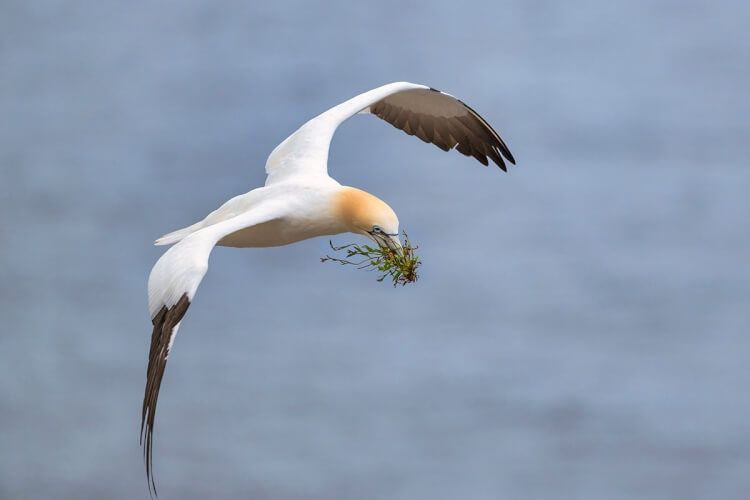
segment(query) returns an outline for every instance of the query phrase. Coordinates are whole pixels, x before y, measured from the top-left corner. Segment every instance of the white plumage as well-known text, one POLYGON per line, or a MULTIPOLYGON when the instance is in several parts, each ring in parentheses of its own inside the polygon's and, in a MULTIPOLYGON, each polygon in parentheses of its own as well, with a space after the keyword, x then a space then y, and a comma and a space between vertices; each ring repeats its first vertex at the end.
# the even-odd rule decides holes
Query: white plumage
POLYGON ((513 164, 515 160, 496 132, 473 110, 452 96, 418 84, 397 82, 368 91, 334 107, 307 122, 272 151, 266 163, 267 178, 265 186, 231 199, 201 221, 157 239, 156 245, 174 244, 161 257, 152 269, 148 282, 149 311, 154 325, 142 412, 141 438, 145 441, 144 450, 149 481, 153 487, 151 451, 155 409, 164 368, 179 325, 208 267, 209 256, 214 246, 255 247, 279 246, 314 237, 349 232, 369 237, 379 245, 399 251, 399 220, 389 206, 374 196, 355 188, 342 186, 328 175, 327 165, 330 142, 338 126, 356 113, 372 113, 406 132, 447 151, 453 148, 487 165, 489 159, 505 170, 504 157, 513 164))

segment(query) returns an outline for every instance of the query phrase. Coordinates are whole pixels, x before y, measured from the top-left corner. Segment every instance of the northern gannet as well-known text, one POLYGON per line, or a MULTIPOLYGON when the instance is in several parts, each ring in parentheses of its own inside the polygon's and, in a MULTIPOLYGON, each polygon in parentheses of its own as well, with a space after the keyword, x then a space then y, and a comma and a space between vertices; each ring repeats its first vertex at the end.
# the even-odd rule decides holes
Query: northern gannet
POLYGON ((155 495, 152 468, 153 428, 158 395, 167 359, 180 324, 207 269, 209 255, 214 246, 247 247, 281 246, 309 238, 349 232, 366 236, 382 247, 400 252, 399 221, 393 210, 382 200, 360 189, 341 185, 327 174, 328 148, 337 127, 356 113, 371 113, 405 132, 448 151, 453 148, 467 156, 472 156, 487 167, 489 158, 505 172, 506 168, 503 157, 515 165, 515 160, 501 138, 479 114, 451 95, 423 85, 404 82, 396 82, 373 89, 335 106, 307 122, 273 150, 265 165, 267 178, 264 186, 230 199, 200 222, 156 239, 155 245, 173 245, 158 260, 151 271, 148 282, 148 301, 153 327, 142 412, 141 443, 144 447, 147 478, 155 495))

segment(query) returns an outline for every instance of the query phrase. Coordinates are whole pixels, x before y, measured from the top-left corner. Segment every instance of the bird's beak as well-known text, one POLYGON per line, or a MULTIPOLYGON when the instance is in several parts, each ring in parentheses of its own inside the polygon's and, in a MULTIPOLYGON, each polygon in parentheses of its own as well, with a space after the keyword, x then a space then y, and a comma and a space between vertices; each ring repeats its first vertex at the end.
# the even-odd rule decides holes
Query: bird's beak
POLYGON ((397 234, 393 235, 389 235, 373 234, 372 239, 382 248, 386 248, 392 250, 398 257, 403 258, 404 254, 403 249, 401 243, 397 234))

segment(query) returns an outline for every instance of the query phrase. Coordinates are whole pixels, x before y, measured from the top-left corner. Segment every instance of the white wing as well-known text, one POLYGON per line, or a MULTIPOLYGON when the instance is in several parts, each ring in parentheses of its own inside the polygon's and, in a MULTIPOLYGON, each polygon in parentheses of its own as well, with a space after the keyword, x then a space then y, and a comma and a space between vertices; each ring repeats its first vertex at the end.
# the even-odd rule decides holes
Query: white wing
POLYGON ((491 158, 501 169, 506 170, 503 156, 512 163, 516 162, 504 142, 486 121, 473 110, 455 97, 423 85, 404 82, 395 82, 366 92, 332 108, 306 123, 273 150, 266 163, 267 180, 266 185, 282 182, 302 176, 327 176, 327 162, 330 143, 338 126, 357 113, 371 113, 409 134, 436 145, 446 151, 453 148, 467 156, 472 156, 486 166, 491 158))
POLYGON ((147 474, 151 486, 156 492, 153 480, 151 453, 152 449, 154 420, 159 391, 168 355, 183 316, 190 304, 201 281, 207 270, 209 255, 216 243, 223 237, 241 229, 282 217, 286 211, 282 200, 275 200, 262 204, 238 216, 199 230, 187 236, 181 241, 167 250, 156 263, 151 272, 148 283, 149 310, 154 328, 152 335, 147 372, 147 380, 142 409, 141 441, 144 446, 147 474))

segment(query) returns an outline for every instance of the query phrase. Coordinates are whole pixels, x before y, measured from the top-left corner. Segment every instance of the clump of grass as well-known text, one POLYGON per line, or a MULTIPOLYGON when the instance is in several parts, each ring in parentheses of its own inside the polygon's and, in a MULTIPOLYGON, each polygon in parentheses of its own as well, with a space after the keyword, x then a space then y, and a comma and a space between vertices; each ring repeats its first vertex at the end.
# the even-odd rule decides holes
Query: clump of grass
POLYGON ((395 288, 398 284, 403 285, 417 281, 418 277, 416 270, 421 263, 415 251, 419 246, 412 246, 406 232, 404 230, 403 257, 398 256, 393 250, 386 248, 374 248, 368 245, 349 244, 342 246, 334 246, 329 239, 329 244, 334 251, 346 251, 345 258, 338 258, 327 255, 320 262, 332 261, 344 265, 353 265, 360 269, 382 273, 376 280, 380 282, 384 281, 387 277, 391 279, 395 288))

